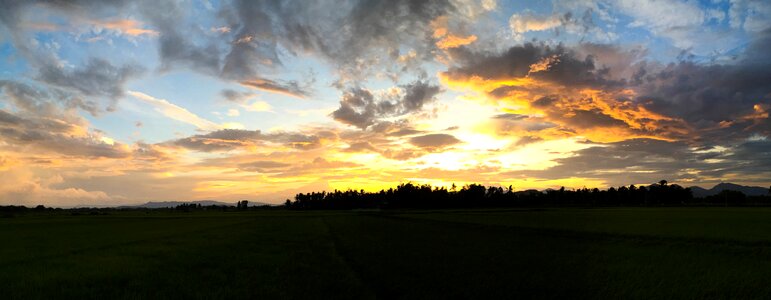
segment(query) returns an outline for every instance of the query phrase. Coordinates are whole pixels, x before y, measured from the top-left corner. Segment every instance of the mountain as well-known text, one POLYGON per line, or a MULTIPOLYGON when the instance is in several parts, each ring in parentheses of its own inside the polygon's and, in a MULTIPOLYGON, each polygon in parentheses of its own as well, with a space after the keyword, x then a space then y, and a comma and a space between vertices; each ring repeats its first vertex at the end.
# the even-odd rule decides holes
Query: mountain
POLYGON ((693 193, 693 197, 705 197, 717 194, 724 190, 728 190, 739 191, 743 193, 748 196, 757 196, 768 195, 769 191, 768 188, 753 186, 745 186, 729 183, 721 183, 716 185, 710 189, 706 189, 696 186, 690 187, 693 193))
POLYGON ((172 208, 177 206, 181 204, 199 204, 202 206, 209 206, 213 205, 222 206, 235 206, 235 203, 229 203, 210 200, 202 200, 198 201, 169 201, 153 202, 149 202, 140 205, 130 206, 128 207, 137 208, 172 208))
MULTIPOLYGON (((236 206, 236 203, 232 203, 216 201, 212 200, 200 200, 196 201, 172 201, 152 202, 148 202, 144 204, 139 205, 127 206, 122 206, 128 208, 172 208, 177 206, 181 204, 199 204, 202 206, 210 206, 214 205, 219 206, 236 206)), ((249 201, 248 206, 266 206, 264 205, 272 206, 273 204, 258 202, 249 201)))

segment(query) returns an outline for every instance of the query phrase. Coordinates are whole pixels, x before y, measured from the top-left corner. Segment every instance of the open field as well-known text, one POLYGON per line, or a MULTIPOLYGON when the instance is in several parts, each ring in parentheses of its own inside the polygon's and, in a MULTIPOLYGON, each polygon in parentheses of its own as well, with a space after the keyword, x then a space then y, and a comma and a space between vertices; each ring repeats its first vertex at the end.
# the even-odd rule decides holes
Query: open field
POLYGON ((108 215, 26 215, 0 219, 0 290, 4 299, 57 298, 333 298, 517 297, 526 298, 771 298, 771 208, 620 208, 610 209, 482 210, 309 212, 277 211, 172 213, 168 212, 119 212, 108 215))

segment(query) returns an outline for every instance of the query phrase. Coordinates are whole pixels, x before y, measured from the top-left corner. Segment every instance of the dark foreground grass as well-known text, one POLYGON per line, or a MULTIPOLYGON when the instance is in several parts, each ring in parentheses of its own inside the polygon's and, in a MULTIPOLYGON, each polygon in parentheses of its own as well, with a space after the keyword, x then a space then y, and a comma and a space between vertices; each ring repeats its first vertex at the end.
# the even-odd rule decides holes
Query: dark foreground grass
POLYGON ((104 216, 32 215, 0 219, 0 299, 99 298, 121 299, 130 298, 335 298, 592 298, 771 298, 771 209, 704 208, 634 209, 501 210, 369 212, 306 212, 276 211, 225 213, 116 213, 104 216))

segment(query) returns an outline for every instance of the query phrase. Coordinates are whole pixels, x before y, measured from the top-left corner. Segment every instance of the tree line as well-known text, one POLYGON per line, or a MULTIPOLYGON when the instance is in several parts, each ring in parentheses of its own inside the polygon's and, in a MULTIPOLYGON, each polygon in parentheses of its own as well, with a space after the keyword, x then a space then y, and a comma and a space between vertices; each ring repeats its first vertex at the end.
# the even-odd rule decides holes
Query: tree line
POLYGON ((387 209, 420 208, 429 209, 452 208, 516 207, 541 206, 573 206, 577 207, 614 206, 661 206, 706 205, 730 205, 771 204, 771 197, 767 196, 748 197, 737 191, 724 191, 717 195, 694 199, 691 189, 675 184, 669 184, 665 179, 659 182, 646 186, 631 186, 611 187, 605 190, 584 188, 569 190, 564 188, 541 191, 535 190, 515 191, 513 187, 487 186, 476 184, 469 184, 458 189, 454 184, 450 189, 423 184, 403 183, 394 188, 377 192, 370 192, 353 190, 325 192, 298 193, 293 200, 286 199, 285 208, 301 210, 328 209, 387 209))
POLYGON ((0 217, 11 217, 17 213, 49 213, 68 212, 73 215, 101 215, 116 211, 170 211, 174 212, 209 211, 237 211, 279 209, 285 208, 298 210, 390 209, 417 208, 428 209, 461 208, 532 207, 545 206, 588 207, 639 206, 696 206, 700 205, 721 206, 771 206, 771 187, 767 196, 747 196, 740 191, 724 190, 718 194, 701 198, 694 198, 691 189, 663 181, 645 186, 627 186, 613 187, 603 190, 596 188, 567 189, 563 188, 557 189, 515 191, 514 187, 486 186, 478 184, 471 184, 458 188, 453 184, 451 188, 436 187, 426 184, 403 183, 394 188, 377 192, 350 189, 345 191, 298 193, 293 200, 287 199, 283 206, 250 206, 247 200, 240 201, 235 205, 202 205, 198 203, 183 203, 173 207, 159 208, 132 207, 90 208, 73 208, 67 209, 46 207, 42 205, 31 207, 13 205, 0 207, 0 217))

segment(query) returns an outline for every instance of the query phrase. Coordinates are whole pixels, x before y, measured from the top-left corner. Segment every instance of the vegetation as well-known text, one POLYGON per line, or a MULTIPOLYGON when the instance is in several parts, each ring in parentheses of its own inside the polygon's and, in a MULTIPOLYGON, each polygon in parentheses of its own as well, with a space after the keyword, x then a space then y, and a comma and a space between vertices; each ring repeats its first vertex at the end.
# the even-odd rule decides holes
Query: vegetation
POLYGON ((564 187, 558 190, 551 189, 541 192, 536 190, 516 191, 510 186, 506 189, 492 186, 488 187, 476 184, 466 185, 458 190, 454 187, 449 190, 443 187, 433 187, 429 185, 416 185, 409 183, 377 192, 370 192, 351 190, 344 191, 301 193, 296 195, 294 201, 287 200, 285 206, 294 209, 306 210, 311 209, 361 209, 372 208, 393 209, 416 208, 471 208, 563 206, 571 207, 578 206, 604 207, 625 206, 670 206, 715 204, 726 205, 771 205, 771 196, 746 197, 741 192, 729 191, 702 199, 694 199, 690 189, 663 180, 655 184, 637 187, 633 185, 604 190, 583 188, 574 190, 566 190, 564 187))
POLYGON ((150 298, 154 299, 315 298, 348 299, 387 298, 639 298, 771 298, 771 225, 768 221, 769 208, 716 208, 501 209, 346 211, 233 210, 184 212, 176 210, 112 211, 107 215, 71 214, 48 211, 24 214, 14 218, 0 218, 0 240, 7 241, 0 249, 0 287, 4 299, 98 298, 105 299, 150 298))

